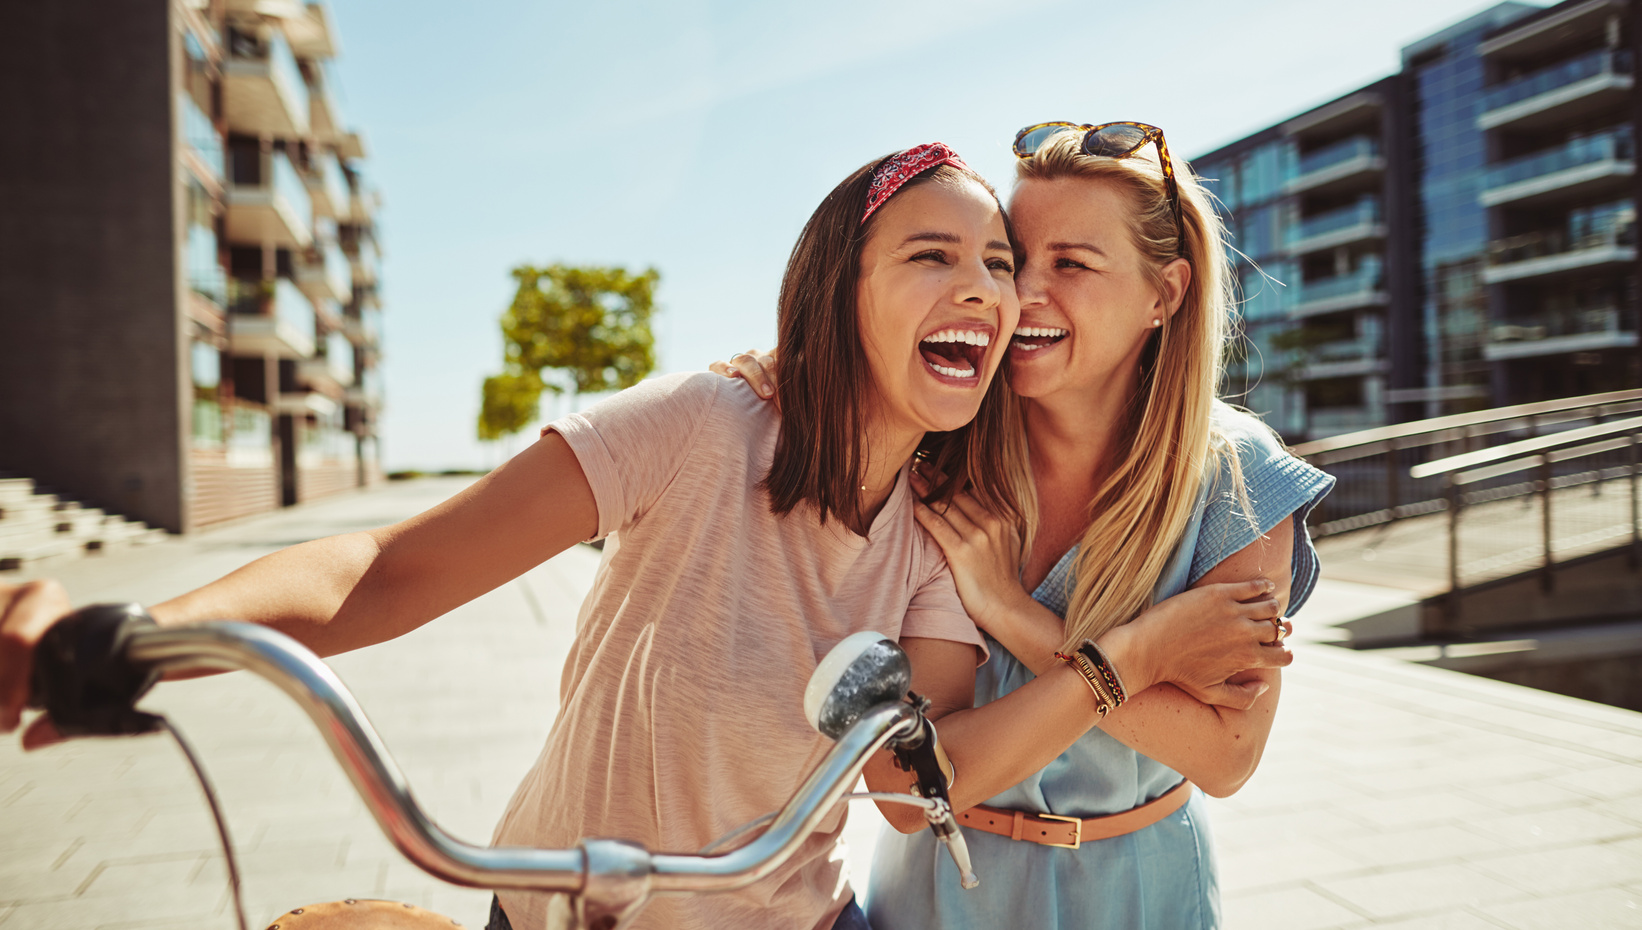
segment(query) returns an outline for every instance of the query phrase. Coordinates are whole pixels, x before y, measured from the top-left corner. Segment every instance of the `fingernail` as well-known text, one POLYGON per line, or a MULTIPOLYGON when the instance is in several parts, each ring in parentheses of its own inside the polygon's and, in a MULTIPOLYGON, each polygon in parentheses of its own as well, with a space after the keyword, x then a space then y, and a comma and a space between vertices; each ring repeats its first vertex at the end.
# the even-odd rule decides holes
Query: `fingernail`
POLYGON ((732 376, 739 374, 738 369, 733 366, 726 366, 725 371, 727 375, 732 376))
POLYGON ((1275 591, 1276 587, 1275 583, 1268 579, 1264 582, 1265 591, 1270 592, 1275 591))
POLYGON ((767 397, 773 393, 773 388, 768 386, 764 386, 760 388, 760 394, 767 397))

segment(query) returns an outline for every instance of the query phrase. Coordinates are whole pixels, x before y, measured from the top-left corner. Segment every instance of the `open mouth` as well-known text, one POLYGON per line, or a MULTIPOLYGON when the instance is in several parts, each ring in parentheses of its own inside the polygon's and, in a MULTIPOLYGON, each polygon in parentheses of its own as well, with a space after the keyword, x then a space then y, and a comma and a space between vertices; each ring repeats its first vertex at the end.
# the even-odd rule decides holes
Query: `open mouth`
POLYGON ((1064 340, 1069 334, 1068 330, 1051 327, 1019 327, 1014 333, 1011 340, 1011 349, 1026 353, 1036 352, 1064 340))
POLYGON ((928 366, 936 373, 950 379, 976 379, 990 339, 989 333, 971 330, 945 329, 927 336, 919 344, 920 353, 928 366))

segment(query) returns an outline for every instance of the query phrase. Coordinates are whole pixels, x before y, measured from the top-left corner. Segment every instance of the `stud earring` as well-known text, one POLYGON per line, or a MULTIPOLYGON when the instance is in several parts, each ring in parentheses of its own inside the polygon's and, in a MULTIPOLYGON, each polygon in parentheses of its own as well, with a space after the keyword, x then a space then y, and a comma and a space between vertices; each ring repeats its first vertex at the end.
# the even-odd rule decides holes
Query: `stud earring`
POLYGON ((1152 321, 1152 327, 1160 327, 1162 322, 1161 318, 1154 318, 1152 321))

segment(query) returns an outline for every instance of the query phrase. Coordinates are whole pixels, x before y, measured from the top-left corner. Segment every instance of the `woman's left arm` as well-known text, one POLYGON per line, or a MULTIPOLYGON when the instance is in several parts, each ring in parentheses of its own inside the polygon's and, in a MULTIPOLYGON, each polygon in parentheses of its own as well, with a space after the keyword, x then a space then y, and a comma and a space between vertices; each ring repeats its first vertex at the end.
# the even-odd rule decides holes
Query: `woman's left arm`
MULTIPOLYGON (((1232 682, 1263 680, 1271 686, 1247 711, 1205 704, 1171 684, 1159 683, 1133 696, 1110 716, 1103 729, 1127 746, 1180 772, 1213 797, 1226 797, 1240 789, 1258 767, 1274 718, 1280 694, 1280 670, 1272 668, 1245 671, 1232 682)), ((1262 577, 1277 584, 1275 595, 1286 613, 1292 580, 1293 520, 1287 516, 1270 531, 1216 565, 1192 587, 1262 577)))

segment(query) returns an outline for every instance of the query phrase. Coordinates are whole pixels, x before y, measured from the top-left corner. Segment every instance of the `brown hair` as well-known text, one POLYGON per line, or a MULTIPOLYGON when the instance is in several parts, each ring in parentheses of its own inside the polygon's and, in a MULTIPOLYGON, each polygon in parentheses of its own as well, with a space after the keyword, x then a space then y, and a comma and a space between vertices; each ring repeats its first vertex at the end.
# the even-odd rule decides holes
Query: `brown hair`
MULTIPOLYGON (((794 247, 783 278, 778 305, 778 344, 781 353, 777 395, 782 418, 771 468, 763 483, 775 514, 786 514, 805 501, 817 507, 823 525, 830 515, 848 521, 860 512, 859 490, 865 449, 866 407, 873 376, 860 338, 856 298, 864 247, 878 213, 862 222, 871 178, 887 156, 857 169, 826 196, 807 222, 794 247)), ((1019 490, 1029 481, 1025 468, 1024 433, 1007 388, 1004 366, 1000 366, 983 399, 977 419, 956 431, 927 434, 921 452, 945 477, 929 499, 947 499, 972 480, 977 495, 996 512, 1020 519, 1024 511, 1019 490)), ((941 164, 906 181, 900 191, 935 180, 971 180, 998 198, 990 185, 972 170, 941 164)), ((1018 240, 1005 212, 1005 230, 1012 248, 1018 240)))
POLYGON ((1175 161, 1180 207, 1179 227, 1167 198, 1161 166, 1141 156, 1116 159, 1082 154, 1079 133, 1059 133, 1017 165, 1017 181, 1074 179, 1107 185, 1124 194, 1131 207, 1128 217, 1131 239, 1160 294, 1163 290, 1162 268, 1183 256, 1193 269, 1178 311, 1165 318, 1144 352, 1140 385, 1117 449, 1125 450, 1089 505, 1090 523, 1081 536, 1065 621, 1066 643, 1071 647, 1134 618, 1151 605, 1153 590, 1192 514, 1205 475, 1228 471, 1244 514, 1251 514, 1236 448, 1214 425, 1211 416, 1221 375, 1223 348, 1228 338, 1233 296, 1225 255, 1225 229, 1198 177, 1184 161, 1175 161))

